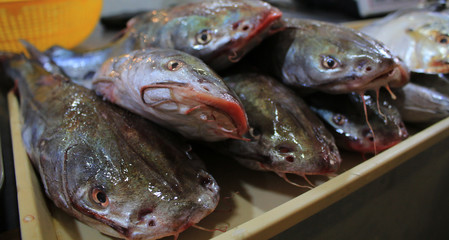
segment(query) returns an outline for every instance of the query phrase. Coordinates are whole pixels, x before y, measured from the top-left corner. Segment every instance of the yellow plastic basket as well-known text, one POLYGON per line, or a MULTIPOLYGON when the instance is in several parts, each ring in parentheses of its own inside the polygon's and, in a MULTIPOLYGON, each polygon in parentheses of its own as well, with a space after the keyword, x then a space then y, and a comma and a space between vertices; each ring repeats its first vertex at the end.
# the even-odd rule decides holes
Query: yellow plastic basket
POLYGON ((18 40, 24 39, 30 42, 42 51, 54 45, 59 45, 68 48, 74 47, 86 39, 93 30, 98 22, 100 16, 102 5, 102 0, 0 0, 0 50, 5 51, 20 52, 24 50, 18 40))

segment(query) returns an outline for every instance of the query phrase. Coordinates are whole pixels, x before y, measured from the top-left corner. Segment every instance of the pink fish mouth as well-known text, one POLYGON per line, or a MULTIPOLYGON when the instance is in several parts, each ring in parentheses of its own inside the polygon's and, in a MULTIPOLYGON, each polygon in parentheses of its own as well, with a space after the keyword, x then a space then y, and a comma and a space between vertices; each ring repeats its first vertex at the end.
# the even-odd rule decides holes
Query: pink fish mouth
POLYGON ((207 111, 210 116, 205 119, 201 119, 205 125, 213 126, 215 134, 223 137, 243 140, 247 140, 243 136, 248 130, 248 125, 246 113, 240 102, 231 95, 224 93, 222 93, 216 96, 206 91, 196 89, 195 87, 189 84, 166 82, 144 86, 140 90, 142 100, 145 104, 144 95, 145 91, 150 88, 166 88, 171 90, 171 99, 162 101, 155 104, 150 104, 154 108, 157 104, 161 104, 167 102, 172 102, 179 104, 187 105, 189 109, 183 113, 189 115, 195 114, 196 111, 203 112, 207 111))

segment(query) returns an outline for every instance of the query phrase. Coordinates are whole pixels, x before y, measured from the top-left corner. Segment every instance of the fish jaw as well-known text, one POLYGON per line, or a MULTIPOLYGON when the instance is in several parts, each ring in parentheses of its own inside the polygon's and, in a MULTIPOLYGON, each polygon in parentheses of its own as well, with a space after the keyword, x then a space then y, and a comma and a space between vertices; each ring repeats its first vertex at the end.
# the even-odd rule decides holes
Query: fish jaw
POLYGON ((214 94, 211 88, 198 88, 190 84, 180 84, 167 82, 167 83, 147 85, 141 88, 141 97, 146 89, 170 89, 169 96, 160 98, 170 98, 170 101, 175 103, 181 110, 182 115, 190 116, 201 121, 204 125, 198 127, 204 130, 208 141, 217 141, 231 138, 243 140, 243 136, 248 130, 248 125, 245 111, 241 103, 232 95, 225 93, 214 94), (212 135, 207 132, 213 131, 212 135))
POLYGON ((337 94, 342 93, 355 92, 362 93, 368 90, 377 90, 381 87, 385 86, 400 87, 406 84, 410 79, 410 74, 408 70, 402 65, 396 64, 394 66, 378 74, 373 77, 369 78, 365 76, 357 77, 349 77, 347 81, 336 82, 328 84, 324 84, 318 87, 320 89, 325 92, 337 94))
MULTIPOLYGON (((244 38, 232 39, 229 45, 231 55, 229 55, 229 61, 237 61, 241 58, 251 49, 258 44, 267 36, 271 35, 284 29, 282 22, 278 20, 280 20, 282 16, 282 13, 279 9, 269 6, 267 11, 263 12, 263 16, 258 18, 254 19, 252 25, 255 26, 244 38)), ((242 21, 238 21, 232 24, 233 30, 240 30, 240 25, 242 25, 242 21)), ((238 36, 238 32, 234 31, 230 33, 234 36, 238 36)), ((269 5, 268 2, 264 4, 269 5)))
POLYGON ((221 31, 222 36, 217 48, 211 54, 200 57, 214 69, 217 70, 221 70, 236 62, 237 62, 264 39, 269 36, 284 29, 284 24, 280 20, 282 16, 282 12, 269 4, 261 1, 246 1, 241 8, 239 15, 243 16, 235 21, 225 25, 221 31))

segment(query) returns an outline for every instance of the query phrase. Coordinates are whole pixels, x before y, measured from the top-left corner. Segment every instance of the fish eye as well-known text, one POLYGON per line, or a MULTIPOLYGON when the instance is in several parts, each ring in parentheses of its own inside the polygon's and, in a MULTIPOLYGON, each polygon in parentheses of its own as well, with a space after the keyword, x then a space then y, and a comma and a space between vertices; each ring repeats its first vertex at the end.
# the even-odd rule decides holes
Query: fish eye
POLYGON ((176 71, 180 69, 182 67, 183 63, 181 61, 175 60, 170 60, 167 64, 167 66, 168 70, 172 71, 176 71))
POLYGON ((441 44, 448 44, 449 42, 449 36, 447 35, 439 35, 438 37, 437 35, 436 41, 441 44))
POLYGON ((333 57, 331 56, 324 56, 322 59, 321 63, 322 67, 326 68, 327 69, 334 69, 338 67, 339 65, 338 61, 333 57))
POLYGON ((334 123, 340 126, 344 124, 344 122, 345 124, 347 120, 345 116, 341 114, 335 114, 332 119, 334 123))
POLYGON ((212 38, 212 36, 209 30, 205 29, 204 29, 196 35, 196 39, 197 43, 204 45, 210 42, 212 38))
POLYGON ((105 192, 101 189, 97 188, 93 188, 92 193, 91 191, 91 196, 94 202, 102 206, 103 207, 107 207, 109 204, 109 200, 105 192))

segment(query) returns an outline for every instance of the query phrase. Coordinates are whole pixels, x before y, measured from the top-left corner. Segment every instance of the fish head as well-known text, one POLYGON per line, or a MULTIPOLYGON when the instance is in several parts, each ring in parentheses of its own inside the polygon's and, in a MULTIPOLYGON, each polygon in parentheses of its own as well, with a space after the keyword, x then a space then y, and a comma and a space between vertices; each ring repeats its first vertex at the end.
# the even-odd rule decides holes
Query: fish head
POLYGON ((291 47, 287 53, 286 64, 283 74, 293 81, 298 78, 303 82, 302 86, 315 88, 325 92, 334 93, 363 92, 367 90, 374 89, 391 84, 395 86, 401 86, 409 80, 408 70, 399 61, 383 44, 362 33, 346 27, 328 23, 313 21, 296 28, 296 35, 291 47))
POLYGON ((218 70, 223 69, 242 58, 246 53, 258 44, 267 36, 281 30, 282 28, 281 22, 278 21, 282 15, 281 11, 265 2, 257 0, 246 1, 232 0, 225 0, 223 1, 209 1, 177 6, 169 10, 167 14, 170 18, 160 32, 161 35, 170 35, 162 39, 170 39, 171 47, 191 54, 203 60, 214 69, 218 70))
POLYGON ((105 64, 99 72, 94 83, 98 91, 105 93, 112 102, 130 102, 134 104, 127 106, 145 117, 154 112, 149 118, 178 132, 189 138, 216 141, 231 138, 242 139, 242 135, 247 132, 247 117, 241 102, 216 73, 198 58, 174 49, 147 49, 133 52, 124 56, 113 59, 105 64), (104 79, 113 79, 106 82, 103 87, 104 79), (114 90, 109 90, 112 83, 114 90), (128 83, 132 81, 132 86, 128 83))
POLYGON ((229 147, 233 153, 233 155, 246 165, 251 164, 251 168, 285 174, 290 173, 303 176, 308 175, 317 175, 335 172, 339 167, 341 160, 339 153, 332 136, 325 128, 320 121, 306 106, 301 99, 297 98, 281 84, 267 77, 260 76, 255 78, 243 79, 241 83, 237 82, 232 88, 237 89, 247 89, 245 95, 236 89, 247 111, 250 126, 248 142, 232 140, 233 145, 229 147), (302 103, 303 109, 299 110, 298 105, 302 103), (253 161, 244 161, 251 158, 253 161), (283 99, 292 99, 286 101, 283 99))
POLYGON ((376 101, 369 95, 365 95, 365 100, 368 116, 364 114, 362 98, 356 94, 350 94, 351 101, 348 101, 347 95, 323 97, 327 103, 317 104, 313 104, 312 110, 324 121, 335 137, 337 145, 347 150, 365 153, 376 153, 387 149, 395 145, 408 137, 408 132, 397 109, 388 101, 379 101, 379 107, 376 101))
MULTIPOLYGON (((159 152, 159 158, 172 157, 171 161, 152 162, 143 160, 146 156, 140 156, 131 150, 121 154, 119 150, 114 151, 122 161, 112 161, 105 149, 93 150, 91 145, 76 144, 66 149, 65 154, 65 177, 64 181, 65 191, 60 195, 69 199, 69 203, 76 212, 75 216, 89 225, 110 236, 129 239, 158 239, 166 236, 177 235, 206 216, 214 210, 218 202, 218 185, 210 174, 192 164, 193 160, 186 157, 180 161, 175 160, 174 151, 165 153, 168 157, 159 152)), ((116 149, 121 148, 116 146, 110 146, 116 149)))
POLYGON ((407 63, 414 72, 419 72, 435 74, 443 73, 449 73, 449 16, 438 13, 426 13, 426 18, 421 21, 414 26, 411 26, 405 30, 406 34, 410 36, 412 42, 414 42, 413 47, 409 50, 414 53, 407 58, 407 63))

